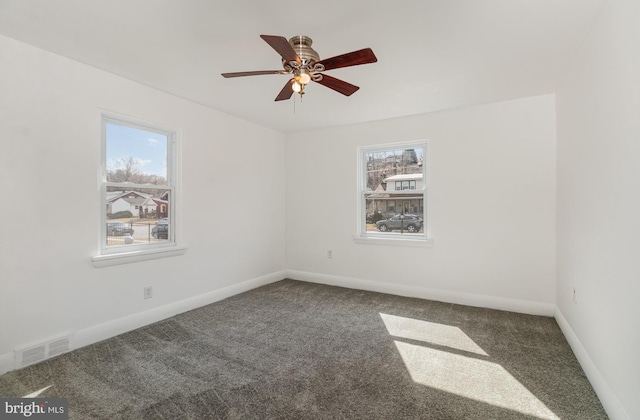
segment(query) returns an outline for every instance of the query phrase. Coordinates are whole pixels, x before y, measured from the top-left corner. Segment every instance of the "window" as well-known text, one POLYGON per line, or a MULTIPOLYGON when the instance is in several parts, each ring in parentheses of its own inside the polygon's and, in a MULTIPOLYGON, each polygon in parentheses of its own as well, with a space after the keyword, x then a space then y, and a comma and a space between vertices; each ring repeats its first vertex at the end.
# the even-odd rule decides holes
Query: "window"
POLYGON ((395 181, 395 190, 401 191, 402 190, 415 190, 416 188, 416 181, 414 180, 404 180, 402 181, 395 181))
MULTIPOLYGON (((165 248, 176 245, 176 225, 176 131, 169 130, 135 122, 122 118, 102 115, 102 210, 100 228, 101 256, 110 255, 121 255, 133 252, 137 255, 154 254, 157 259, 165 248)), ((94 258, 94 265, 101 266, 95 263, 100 260, 99 256, 94 258)))
POLYGON ((425 206, 427 195, 427 175, 428 153, 427 142, 400 143, 388 145, 359 148, 360 169, 359 174, 358 239, 404 239, 414 242, 418 241, 427 242, 428 230, 425 206))

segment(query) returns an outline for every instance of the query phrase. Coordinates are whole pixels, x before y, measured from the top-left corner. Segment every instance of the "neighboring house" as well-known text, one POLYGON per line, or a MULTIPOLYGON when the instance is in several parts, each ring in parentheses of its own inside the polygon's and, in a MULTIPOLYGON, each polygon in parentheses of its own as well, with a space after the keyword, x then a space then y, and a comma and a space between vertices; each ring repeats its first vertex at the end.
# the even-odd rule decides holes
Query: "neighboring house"
POLYGON ((168 210, 168 202, 169 201, 156 198, 151 199, 153 200, 153 201, 156 205, 156 213, 157 211, 156 217, 158 218, 162 218, 169 217, 168 210))
POLYGON ((107 214, 123 211, 130 211, 134 217, 138 217, 145 218, 150 217, 157 218, 168 217, 168 202, 159 198, 155 198, 150 195, 136 191, 118 191, 107 193, 107 214))
POLYGON ((403 213, 422 215, 424 205, 422 191, 424 183, 422 172, 415 174, 403 174, 390 176, 383 179, 381 184, 377 187, 375 191, 380 193, 369 196, 371 200, 368 204, 367 213, 372 213, 379 212, 388 217, 392 215, 403 213), (422 192, 415 195, 403 193, 404 194, 395 194, 394 191, 406 191, 409 190, 417 190, 422 192))

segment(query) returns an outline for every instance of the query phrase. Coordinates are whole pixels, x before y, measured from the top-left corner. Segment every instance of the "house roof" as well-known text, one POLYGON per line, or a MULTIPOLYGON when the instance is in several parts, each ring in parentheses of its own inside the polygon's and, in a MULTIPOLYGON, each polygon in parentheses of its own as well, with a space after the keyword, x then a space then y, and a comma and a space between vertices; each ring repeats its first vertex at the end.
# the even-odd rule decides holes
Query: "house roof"
POLYGON ((415 174, 403 174, 395 175, 388 177, 384 179, 384 182, 396 181, 409 180, 421 180, 423 179, 423 175, 422 173, 419 173, 415 174))
POLYGON ((120 198, 127 198, 127 201, 132 202, 128 200, 134 200, 139 197, 145 201, 153 196, 149 194, 139 192, 137 191, 129 190, 127 191, 121 191, 107 192, 106 197, 107 201, 111 202, 115 201, 120 198), (128 198, 127 195, 135 195, 137 198, 128 198))

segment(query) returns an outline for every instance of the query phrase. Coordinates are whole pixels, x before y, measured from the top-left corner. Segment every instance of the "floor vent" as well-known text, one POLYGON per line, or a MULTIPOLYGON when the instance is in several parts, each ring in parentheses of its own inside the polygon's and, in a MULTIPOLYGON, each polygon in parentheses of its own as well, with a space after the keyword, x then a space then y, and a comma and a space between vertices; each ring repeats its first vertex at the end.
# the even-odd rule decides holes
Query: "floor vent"
POLYGON ((27 347, 16 349, 15 354, 16 368, 22 368, 58 355, 67 352, 71 349, 71 334, 60 336, 47 341, 47 342, 27 347))

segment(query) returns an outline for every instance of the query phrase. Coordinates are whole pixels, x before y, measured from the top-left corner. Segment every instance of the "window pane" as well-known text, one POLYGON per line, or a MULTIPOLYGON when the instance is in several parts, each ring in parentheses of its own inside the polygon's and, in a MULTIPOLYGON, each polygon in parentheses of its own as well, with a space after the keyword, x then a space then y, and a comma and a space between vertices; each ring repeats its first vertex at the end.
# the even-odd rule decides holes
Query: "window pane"
POLYGON ((151 250, 175 244, 175 206, 176 160, 174 150, 176 146, 176 132, 159 127, 154 127, 147 124, 130 121, 125 117, 102 115, 103 175, 102 211, 103 217, 100 223, 101 252, 107 254, 151 250))
POLYGON ((361 177, 360 189, 361 199, 359 207, 359 234, 372 237, 403 236, 414 239, 418 237, 426 238, 426 229, 424 225, 424 202, 426 191, 425 166, 427 149, 427 143, 414 142, 385 146, 373 146, 369 148, 361 148, 361 177))
POLYGON ((134 186, 107 186, 106 199, 106 213, 107 219, 105 225, 107 246, 116 246, 168 242, 172 236, 170 229, 171 190, 162 187, 154 188, 138 188, 134 186))
POLYGON ((380 194, 372 193, 365 199, 366 207, 366 232, 384 232, 393 235, 420 233, 424 232, 422 214, 417 212, 409 213, 412 209, 417 210, 418 199, 411 200, 401 199, 397 200, 390 194, 380 194), (399 209, 404 205, 409 211, 405 214, 396 214, 396 202, 399 209), (413 208, 410 203, 414 203, 413 208))
POLYGON ((167 185, 168 175, 167 155, 168 139, 167 135, 146 130, 133 128, 108 122, 106 126, 106 150, 107 182, 130 182, 138 184, 146 184, 167 185))
POLYGON ((420 148, 412 148, 410 149, 399 148, 380 151, 371 151, 365 153, 366 170, 366 186, 367 190, 375 191, 377 189, 387 189, 387 183, 390 189, 400 190, 409 188, 409 180, 405 179, 394 179, 394 176, 408 174, 423 174, 422 166, 424 157, 424 149, 420 148))

